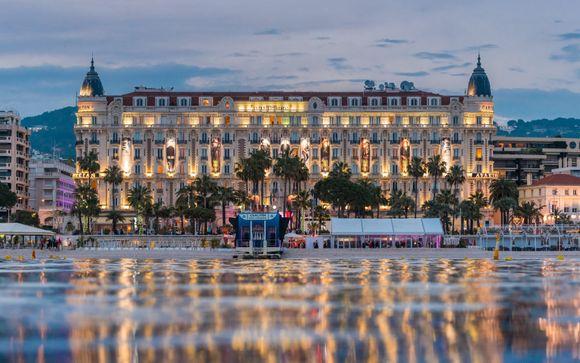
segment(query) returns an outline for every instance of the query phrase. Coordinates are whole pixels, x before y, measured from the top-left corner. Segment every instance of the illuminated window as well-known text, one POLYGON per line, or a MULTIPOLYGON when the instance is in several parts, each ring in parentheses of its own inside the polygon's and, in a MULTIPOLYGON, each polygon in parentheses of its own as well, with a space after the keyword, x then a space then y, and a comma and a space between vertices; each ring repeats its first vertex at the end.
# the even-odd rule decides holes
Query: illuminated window
POLYGON ((225 125, 228 126, 230 125, 230 116, 226 116, 225 119, 225 125))
POLYGON ((476 148, 476 160, 481 161, 483 157, 482 152, 482 148, 476 148))

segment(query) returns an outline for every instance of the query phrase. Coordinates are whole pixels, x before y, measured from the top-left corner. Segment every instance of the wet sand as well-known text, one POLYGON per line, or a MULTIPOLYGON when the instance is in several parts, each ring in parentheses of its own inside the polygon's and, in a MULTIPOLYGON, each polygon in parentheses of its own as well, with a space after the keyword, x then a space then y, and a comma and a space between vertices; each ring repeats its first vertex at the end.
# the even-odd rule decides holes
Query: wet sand
MULTIPOLYGON (((447 249, 315 249, 311 250, 299 249, 287 249, 283 255, 283 259, 328 259, 332 260, 349 259, 405 258, 416 259, 431 258, 438 258, 461 259, 465 258, 482 259, 491 259, 494 252, 471 248, 467 249, 455 248, 447 249)), ((62 258, 71 259, 134 259, 138 260, 153 259, 232 259, 236 254, 236 250, 220 249, 213 250, 209 249, 190 250, 166 249, 113 250, 101 249, 93 250, 78 249, 61 251, 45 250, 36 250, 36 259, 62 258)), ((500 251, 500 259, 510 258, 515 259, 536 259, 555 258, 561 254, 565 258, 580 259, 580 251, 500 251)), ((32 249, 2 249, 0 253, 0 259, 4 260, 8 259, 15 260, 20 259, 31 260, 32 249)))

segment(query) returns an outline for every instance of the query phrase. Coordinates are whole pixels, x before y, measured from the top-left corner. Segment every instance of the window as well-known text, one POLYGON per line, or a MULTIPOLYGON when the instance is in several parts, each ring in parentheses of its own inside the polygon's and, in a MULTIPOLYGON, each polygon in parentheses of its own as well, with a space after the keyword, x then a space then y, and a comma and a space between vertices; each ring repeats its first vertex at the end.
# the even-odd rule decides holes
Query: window
POLYGON ((455 160, 459 160, 460 156, 460 149, 453 149, 453 159, 455 160))
POLYGON ((332 158, 334 159, 338 159, 339 155, 339 148, 333 148, 332 151, 332 158))
POLYGON ((207 165, 203 164, 201 166, 201 174, 203 175, 207 175, 207 165))
POLYGON ((312 148, 312 155, 313 159, 318 159, 318 148, 312 148))
POLYGON ((118 125, 119 121, 119 117, 117 116, 113 116, 113 125, 118 125))
POLYGON ((359 126, 361 123, 361 117, 359 116, 349 116, 349 124, 352 125, 359 126))
POLYGON ((361 103, 359 97, 352 97, 350 98, 349 99, 349 103, 350 107, 359 107, 361 103))
POLYGON ((136 160, 140 159, 141 155, 141 149, 139 148, 135 148, 134 151, 134 159, 136 160))
POLYGON ((319 126, 319 117, 317 116, 312 116, 311 120, 311 124, 314 126, 319 126))
POLYGON ((338 132, 337 134, 337 132, 333 132, 332 135, 332 142, 339 142, 338 132))
POLYGON ((136 164, 134 168, 135 172, 136 175, 140 175, 141 173, 141 166, 140 164, 136 164))
POLYGON ((379 174, 379 166, 376 162, 374 165, 373 163, 372 170, 372 174, 376 175, 379 174))
POLYGON ((379 97, 370 97, 370 106, 375 107, 380 106, 381 102, 381 98, 379 97))
POLYGON ((189 98, 184 97, 179 99, 179 104, 181 107, 185 107, 189 106, 190 102, 189 98))
POLYGON ((93 125, 97 125, 97 117, 95 116, 91 116, 91 124, 93 125))
POLYGON ((137 107, 144 107, 145 105, 145 98, 141 97, 139 97, 134 99, 134 105, 137 107))
POLYGON ((168 105, 168 101, 167 99, 163 97, 164 98, 158 98, 157 101, 157 106, 160 107, 166 107, 168 105))
POLYGON ((397 97, 388 97, 388 102, 389 106, 399 106, 400 104, 400 99, 397 97))
POLYGON ((482 125, 482 118, 481 116, 477 116, 476 119, 476 124, 478 125, 482 125))
POLYGON ((453 116, 452 119, 452 124, 455 125, 459 125, 459 117, 457 116, 453 116))
POLYGON ((228 164, 227 163, 224 167, 224 173, 225 175, 229 175, 230 173, 230 165, 228 164))
POLYGON ((399 141, 398 134, 397 132, 393 132, 392 135, 392 142, 397 142, 399 141))
POLYGON ((370 125, 380 125, 380 117, 378 116, 371 116, 370 115, 369 120, 370 125))
POLYGON ((552 195, 556 196, 558 193, 557 189, 553 189, 552 191, 552 195))
MULTIPOLYGON (((391 164, 391 174, 394 175, 398 175, 398 165, 396 164, 391 164)), ((393 185, 393 190, 396 190, 396 181, 393 185)))
POLYGON ((340 125, 340 117, 338 116, 330 116, 330 124, 333 125, 340 125))
POLYGON ((224 148, 224 160, 229 160, 230 158, 230 149, 228 148, 224 148))
POLYGON ((402 116, 395 116, 395 124, 397 125, 401 125, 402 121, 402 116))
POLYGON ((200 153, 202 160, 206 160, 208 157, 208 152, 207 148, 201 148, 201 155, 200 153))
POLYGON ((441 116, 429 116, 429 121, 430 125, 440 125, 441 116))
POLYGON ((420 99, 417 97, 409 97, 407 98, 408 104, 408 106, 419 106, 420 102, 420 99))
POLYGON ((476 159, 477 161, 481 161, 483 158, 482 152, 482 148, 476 148, 476 159))
POLYGON ((164 149, 160 148, 155 149, 157 150, 157 158, 158 160, 162 160, 163 158, 163 150, 164 149))
POLYGON ((440 104, 440 99, 436 97, 433 97, 429 99, 429 105, 432 106, 439 106, 440 104))
POLYGON ((340 97, 331 97, 330 100, 330 106, 333 107, 338 107, 340 104, 340 97))
POLYGON ((312 167, 312 173, 314 174, 318 174, 319 172, 319 168, 317 164, 314 164, 312 167))
POLYGON ((482 166, 478 164, 476 167, 476 172, 478 173, 482 173, 482 166))

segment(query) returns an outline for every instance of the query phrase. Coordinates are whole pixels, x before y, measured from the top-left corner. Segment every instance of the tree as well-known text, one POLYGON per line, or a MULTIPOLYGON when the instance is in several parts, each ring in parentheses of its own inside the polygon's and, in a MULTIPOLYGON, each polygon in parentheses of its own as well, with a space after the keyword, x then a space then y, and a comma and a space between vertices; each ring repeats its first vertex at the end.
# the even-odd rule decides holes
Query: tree
POLYGON ((73 206, 73 213, 78 217, 81 236, 85 231, 90 234, 92 231, 92 218, 98 216, 101 211, 97 191, 88 184, 90 183, 83 183, 78 185, 75 192, 75 202, 73 206), (86 218, 86 223, 82 220, 86 218))
POLYGON ((251 179, 251 170, 249 160, 248 158, 241 158, 239 162, 235 164, 234 171, 236 178, 240 179, 240 180, 244 181, 245 185, 245 194, 248 195, 249 193, 249 189, 248 184, 251 179))
POLYGON ((352 173, 350 167, 344 162, 340 162, 333 163, 333 166, 331 172, 329 173, 329 177, 333 178, 334 177, 339 177, 347 179, 351 179, 352 173))
POLYGON ((389 214, 397 218, 403 217, 408 218, 408 214, 412 209, 416 209, 414 200, 405 193, 399 190, 392 190, 386 203, 390 206, 389 214))
POLYGON ((571 219, 569 215, 561 211, 559 208, 555 207, 552 211, 552 215, 554 218, 554 222, 556 225, 567 224, 572 224, 571 219))
POLYGON ((302 230, 304 215, 304 209, 310 208, 311 204, 310 193, 305 190, 297 193, 295 197, 292 202, 293 206, 297 209, 297 221, 296 225, 298 230, 302 230))
POLYGON ((487 198, 485 196, 482 191, 477 191, 469 197, 468 200, 473 203, 476 212, 472 214, 474 214, 473 219, 477 223, 477 227, 480 227, 480 221, 483 216, 482 212, 481 214, 481 209, 487 207, 489 203, 487 198))
POLYGON ((99 172, 100 168, 100 165, 98 161, 98 154, 94 151, 90 151, 89 153, 79 159, 79 168, 88 174, 88 184, 91 185, 91 177, 99 172))
POLYGON ((283 215, 286 215, 287 195, 287 189, 289 181, 293 174, 293 162, 288 150, 285 150, 275 161, 273 168, 273 172, 276 177, 282 178, 283 182, 283 215))
POLYGON ((0 208, 5 209, 7 213, 7 221, 10 222, 10 217, 11 209, 16 205, 17 201, 17 195, 10 190, 10 186, 8 184, 0 183, 0 208))
MULTIPOLYGON (((459 199, 459 187, 465 182, 466 178, 463 169, 460 165, 452 165, 445 177, 446 180, 449 185, 451 190, 453 190, 454 196, 459 199)), ((452 219, 452 230, 455 231, 455 216, 452 219)), ((454 215, 457 214, 457 210, 454 210, 454 215)))
POLYGON ((230 187, 218 186, 215 193, 215 198, 220 201, 221 208, 222 212, 222 226, 226 226, 226 208, 228 204, 236 201, 237 199, 236 191, 230 187))
POLYGON ((458 201, 451 191, 447 190, 443 190, 442 192, 437 194, 433 200, 425 202, 423 206, 423 209, 426 217, 438 217, 441 221, 444 227, 445 233, 450 233, 450 218, 452 217, 455 210, 455 206, 457 205, 458 201))
POLYGON ((250 178, 253 182, 260 192, 260 200, 259 207, 263 209, 264 203, 264 185, 266 174, 266 170, 270 168, 272 164, 272 160, 267 150, 258 149, 258 150, 253 151, 250 155, 248 163, 251 171, 250 178))
POLYGON ((141 185, 136 185, 128 191, 128 202, 135 212, 137 217, 137 223, 139 230, 139 234, 141 234, 143 225, 146 224, 146 221, 148 210, 152 204, 152 199, 150 190, 146 187, 141 185))
MULTIPOLYGON (((117 165, 113 165, 104 170, 104 176, 103 180, 107 183, 111 185, 111 211, 115 213, 116 206, 115 199, 117 191, 117 186, 122 183, 123 179, 123 175, 121 169, 117 165)), ((122 220, 118 218, 111 218, 112 226, 112 230, 115 234, 117 230, 117 222, 122 220)), ((116 216, 117 214, 113 213, 108 215, 116 216)))
POLYGON ((504 225, 509 223, 510 217, 510 211, 518 206, 518 192, 516 183, 514 181, 506 179, 494 179, 490 185, 490 200, 494 209, 500 211, 501 215, 501 224, 504 225))
POLYGON ((112 210, 108 212, 107 217, 106 215, 107 220, 110 220, 112 224, 112 233, 115 234, 117 233, 117 229, 116 227, 119 222, 123 222, 125 221, 125 217, 123 216, 121 212, 114 209, 112 209, 112 210))
POLYGON ((330 176, 317 182, 314 187, 314 193, 316 197, 322 201, 331 205, 337 212, 338 217, 343 217, 347 206, 353 198, 353 184, 349 179, 342 177, 330 176))
POLYGON ((438 179, 445 173, 446 169, 445 162, 441 160, 441 155, 434 155, 428 159, 425 165, 426 169, 431 177, 432 177, 434 181, 432 194, 434 199, 438 191, 438 179))
POLYGON ((40 223, 38 213, 31 211, 21 210, 17 210, 14 215, 14 221, 17 223, 25 224, 26 225, 38 227, 40 223))
MULTIPOLYGON (((413 185, 413 192, 415 195, 415 206, 418 206, 419 184, 419 178, 423 177, 426 171, 424 162, 421 158, 417 157, 413 157, 409 165, 408 171, 410 176, 414 178, 413 185)), ((417 208, 415 207, 414 210, 414 217, 417 218, 417 208)))
POLYGON ((542 216, 541 210, 545 206, 536 206, 535 202, 524 202, 515 209, 515 215, 524 219, 524 224, 528 225, 534 223, 540 223, 542 216))
MULTIPOLYGON (((218 186, 217 182, 208 176, 204 175, 195 179, 193 184, 198 196, 199 200, 197 203, 197 205, 207 209, 212 209, 213 211, 214 203, 216 200, 215 196, 218 186)), ((204 233, 207 233, 207 222, 209 222, 209 219, 204 219, 203 225, 204 227, 204 233)))
POLYGON ((323 205, 318 205, 314 207, 313 212, 313 220, 316 221, 316 227, 318 231, 315 230, 314 232, 318 232, 322 227, 325 221, 331 220, 330 219, 330 215, 327 210, 323 205))

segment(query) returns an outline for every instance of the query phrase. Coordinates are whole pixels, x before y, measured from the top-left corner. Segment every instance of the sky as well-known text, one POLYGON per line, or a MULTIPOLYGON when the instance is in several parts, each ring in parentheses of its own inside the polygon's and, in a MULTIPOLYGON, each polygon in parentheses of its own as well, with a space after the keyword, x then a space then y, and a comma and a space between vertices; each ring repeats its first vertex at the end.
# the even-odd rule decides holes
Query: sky
POLYGON ((4 20, 0 32, 0 109, 12 108, 27 116, 73 104, 93 54, 107 95, 130 92, 134 86, 173 87, 177 90, 360 90, 365 79, 398 83, 409 79, 420 89, 456 95, 464 94, 479 51, 492 85, 498 120, 516 118, 529 119, 580 116, 580 1, 500 0, 477 1, 459 0, 320 0, 314 1, 240 0, 122 0, 81 1, 77 0, 0 0, 4 20))

